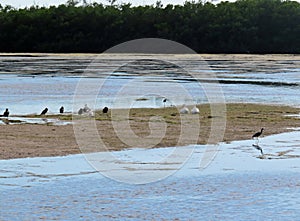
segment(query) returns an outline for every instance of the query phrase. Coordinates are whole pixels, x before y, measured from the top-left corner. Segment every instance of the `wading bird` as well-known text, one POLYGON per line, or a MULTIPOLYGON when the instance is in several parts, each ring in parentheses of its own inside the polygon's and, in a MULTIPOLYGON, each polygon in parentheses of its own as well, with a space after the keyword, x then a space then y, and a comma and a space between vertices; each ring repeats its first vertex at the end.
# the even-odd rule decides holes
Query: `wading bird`
POLYGON ((83 109, 83 112, 87 113, 91 112, 91 110, 87 105, 86 103, 83 109))
POLYGON ((183 106, 180 110, 180 113, 183 114, 188 114, 189 113, 189 109, 184 105, 183 106))
POLYGON ((8 117, 9 116, 9 112, 7 107, 5 111, 3 114, 4 117, 8 117))
POLYGON ((64 113, 64 107, 62 105, 59 110, 59 111, 61 114, 64 113))
POLYGON ((81 107, 78 112, 79 115, 82 115, 83 113, 83 109, 81 107))
POLYGON ((104 107, 102 111, 104 112, 102 113, 108 113, 108 107, 104 107))
POLYGON ((199 114, 200 111, 199 110, 196 106, 194 106, 191 111, 192 114, 199 114))
POLYGON ((264 128, 262 128, 260 132, 255 133, 252 137, 252 140, 254 138, 258 139, 259 136, 261 136, 264 130, 264 128))
POLYGON ((48 108, 45 108, 41 113, 40 115, 44 115, 48 112, 48 108))
POLYGON ((167 98, 164 98, 162 102, 164 103, 164 107, 165 109, 165 105, 167 101, 167 98))

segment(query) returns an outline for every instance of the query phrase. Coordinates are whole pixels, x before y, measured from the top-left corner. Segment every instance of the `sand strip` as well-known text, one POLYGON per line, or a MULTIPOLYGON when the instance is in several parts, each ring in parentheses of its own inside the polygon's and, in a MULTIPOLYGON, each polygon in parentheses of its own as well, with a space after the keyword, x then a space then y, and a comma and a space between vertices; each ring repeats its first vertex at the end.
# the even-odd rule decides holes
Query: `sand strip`
MULTIPOLYGON (((19 124, 9 125, 0 125, 0 159, 6 159, 30 157, 59 156, 71 154, 81 153, 74 134, 73 125, 69 125, 57 126, 49 124, 44 125, 32 124, 19 124)), ((95 115, 97 130, 100 137, 105 146, 93 148, 89 151, 116 150, 135 147, 127 143, 120 140, 113 126, 112 122, 122 122, 129 123, 131 129, 141 140, 146 139, 151 134, 149 125, 149 121, 155 122, 157 127, 166 125, 166 130, 161 139, 161 141, 152 147, 165 147, 183 145, 188 145, 190 141, 188 135, 186 139, 180 140, 179 138, 182 133, 182 117, 176 108, 164 108, 162 109, 134 109, 130 110, 129 115, 122 118, 112 117, 110 112, 106 115, 99 112, 95 115)), ((299 114, 300 109, 291 107, 269 105, 247 104, 227 104, 226 109, 226 119, 220 119, 226 121, 225 133, 221 141, 228 142, 236 140, 242 140, 251 139, 251 136, 261 128, 265 128, 264 136, 274 134, 290 131, 294 127, 300 127, 300 119, 293 116, 299 114)), ((195 120, 199 119, 200 129, 197 144, 205 144, 210 141, 208 138, 215 132, 211 130, 211 124, 212 120, 221 116, 213 116, 209 105, 199 105, 200 115, 188 115, 191 125, 195 125, 195 120)), ((73 116, 46 116, 49 118, 57 117, 63 120, 71 120, 73 116)), ((185 127, 184 135, 191 133, 195 126, 185 127)), ((79 120, 89 122, 90 118, 84 117, 75 117, 79 120)), ((91 142, 91 138, 86 136, 87 141, 91 142)), ((97 137, 95 141, 97 144, 97 137)))

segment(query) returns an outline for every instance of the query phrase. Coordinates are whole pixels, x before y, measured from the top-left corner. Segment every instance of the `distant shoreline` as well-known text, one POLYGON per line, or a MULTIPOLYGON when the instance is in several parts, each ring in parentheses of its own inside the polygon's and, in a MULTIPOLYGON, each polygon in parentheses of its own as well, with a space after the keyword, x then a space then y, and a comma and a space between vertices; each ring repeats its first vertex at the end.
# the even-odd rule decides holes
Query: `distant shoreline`
MULTIPOLYGON (((0 159, 9 159, 31 157, 61 156, 81 153, 74 134, 73 126, 69 125, 57 126, 49 124, 42 125, 34 124, 21 124, 17 125, 0 125, 0 140, 1 144, 0 151, 1 155, 0 159)), ((227 104, 226 118, 226 130, 222 142, 227 142, 251 139, 252 135, 263 127, 265 128, 264 136, 291 131, 289 128, 300 127, 300 119, 292 116, 299 114, 300 108, 296 108, 283 106, 252 104, 239 104, 227 104)), ((176 108, 166 108, 154 109, 138 108, 130 110, 130 118, 124 118, 124 122, 128 119, 132 129, 137 136, 143 138, 149 136, 149 119, 154 116, 159 116, 166 122, 167 126, 166 133, 160 143, 153 147, 166 147, 182 145, 188 145, 188 139, 182 143, 178 143, 178 138, 181 132, 180 114, 176 108)), ((98 112, 95 116, 98 132, 105 146, 102 150, 98 148, 91 149, 90 152, 110 150, 111 151, 120 150, 133 147, 127 145, 120 140, 116 134, 112 125, 111 117, 98 112)), ((200 133, 197 144, 206 144, 211 133, 211 121, 213 117, 208 104, 198 106, 200 110, 200 133)), ((60 118, 67 121, 73 118, 71 115, 56 115, 45 117, 50 118, 60 118)), ((194 116, 190 114, 188 117, 192 120, 194 116)), ((84 121, 86 118, 77 118, 84 121)), ((87 137, 87 143, 91 139, 87 137)), ((112 119, 120 121, 121 119, 112 119)), ((159 126, 161 122, 157 121, 159 126)))
POLYGON ((246 60, 250 62, 261 61, 275 61, 296 60, 300 60, 300 54, 240 54, 234 54, 230 53, 226 54, 221 53, 185 54, 153 54, 131 53, 6 53, 0 52, 0 57, 13 58, 13 57, 34 58, 50 58, 54 57, 67 59, 68 58, 72 59, 73 58, 91 59, 91 61, 96 58, 111 59, 115 59, 119 58, 124 59, 124 55, 128 55, 128 60, 135 59, 139 59, 139 58, 143 59, 146 57, 156 59, 161 59, 170 61, 180 59, 192 59, 209 61, 212 60, 222 60, 235 61, 246 60))

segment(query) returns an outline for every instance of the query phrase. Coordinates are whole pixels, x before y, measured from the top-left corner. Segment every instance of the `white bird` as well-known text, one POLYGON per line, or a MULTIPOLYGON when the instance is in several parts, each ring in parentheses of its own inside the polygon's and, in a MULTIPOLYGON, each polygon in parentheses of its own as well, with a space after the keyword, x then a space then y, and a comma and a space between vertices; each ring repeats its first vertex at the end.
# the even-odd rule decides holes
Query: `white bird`
POLYGON ((94 116, 94 112, 93 111, 89 111, 88 113, 87 111, 88 116, 93 117, 94 116))
POLYGON ((199 110, 196 106, 196 105, 192 108, 191 113, 194 114, 199 114, 200 111, 199 110))
POLYGON ((183 114, 188 114, 190 112, 188 108, 184 105, 183 106, 180 110, 180 113, 183 114))

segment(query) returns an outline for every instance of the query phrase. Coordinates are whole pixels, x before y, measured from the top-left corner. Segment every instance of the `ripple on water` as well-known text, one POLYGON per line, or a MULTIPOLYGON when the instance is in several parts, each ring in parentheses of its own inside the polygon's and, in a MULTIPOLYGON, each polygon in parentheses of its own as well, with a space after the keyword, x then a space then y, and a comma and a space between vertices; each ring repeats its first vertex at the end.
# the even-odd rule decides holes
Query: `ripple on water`
MULTIPOLYGON (((0 206, 0 220, 16 220, 25 218, 29 220, 42 219, 58 219, 62 220, 81 219, 87 220, 92 219, 153 220, 197 220, 201 219, 212 220, 297 220, 300 215, 300 175, 299 158, 273 159, 257 159, 258 153, 252 146, 253 140, 231 142, 230 144, 221 144, 217 155, 210 165, 204 170, 199 170, 199 161, 204 151, 203 146, 197 146, 192 156, 183 168, 168 178, 156 182, 139 185, 132 185, 115 181, 102 176, 87 163, 82 155, 74 155, 63 157, 37 158, 6 160, 0 161, 1 171, 1 199, 6 202, 0 206)), ((293 154, 300 151, 293 142, 275 142, 280 141, 296 140, 299 135, 299 130, 288 133, 264 137, 259 141, 267 155, 284 156, 293 154)), ((159 148, 148 150, 134 149, 119 152, 118 157, 128 159, 127 163, 133 161, 154 160, 156 150, 159 157, 168 150, 159 148), (151 154, 151 159, 142 155, 151 154)))
POLYGON ((126 185, 105 178, 101 179, 96 177, 67 179, 60 182, 53 182, 33 188, 28 187, 25 191, 21 189, 12 189, 1 193, 6 202, 1 208, 1 216, 3 220, 7 220, 24 217, 35 219, 42 217, 53 219, 78 219, 79 215, 86 219, 103 219, 107 218, 126 219, 130 218, 152 220, 155 216, 155 219, 182 220, 191 220, 205 217, 206 220, 218 219, 227 220, 244 220, 263 219, 267 220, 276 219, 296 220, 299 215, 300 189, 299 173, 292 174, 276 173, 241 173, 243 174, 212 175, 193 177, 183 179, 171 178, 159 182, 143 185, 126 185))

